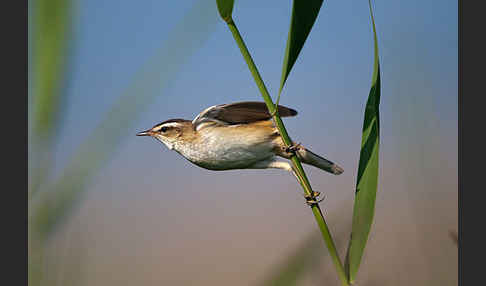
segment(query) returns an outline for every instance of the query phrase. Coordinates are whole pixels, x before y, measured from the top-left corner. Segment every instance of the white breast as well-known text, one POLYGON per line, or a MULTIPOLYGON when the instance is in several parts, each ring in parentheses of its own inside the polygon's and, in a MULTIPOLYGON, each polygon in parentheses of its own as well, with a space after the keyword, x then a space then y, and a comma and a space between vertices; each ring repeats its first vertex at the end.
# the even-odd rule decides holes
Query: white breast
POLYGON ((248 133, 232 132, 225 132, 224 128, 233 128, 231 127, 226 127, 222 128, 213 128, 203 129, 200 131, 201 139, 191 144, 174 145, 174 149, 190 161, 197 165, 207 169, 216 170, 241 169, 249 166, 255 163, 269 158, 274 156, 273 149, 273 143, 262 136, 248 136, 248 133))

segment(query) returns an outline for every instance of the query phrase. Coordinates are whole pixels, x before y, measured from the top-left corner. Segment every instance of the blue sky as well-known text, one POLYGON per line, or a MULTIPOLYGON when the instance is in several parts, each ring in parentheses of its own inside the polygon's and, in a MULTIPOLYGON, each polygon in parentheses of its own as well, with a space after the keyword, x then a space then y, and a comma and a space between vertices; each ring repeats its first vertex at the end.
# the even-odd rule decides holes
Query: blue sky
MULTIPOLYGON (((163 54, 170 34, 196 1, 142 1, 79 1, 74 19, 73 37, 74 41, 64 125, 61 145, 70 147, 59 150, 59 161, 63 160, 101 120, 102 116, 115 100, 134 83, 135 79, 154 58, 172 56, 163 54)), ((306 135, 315 134, 311 129, 302 127, 312 125, 323 126, 318 131, 324 138, 335 137, 351 130, 353 140, 359 142, 363 108, 369 88, 372 69, 372 36, 367 1, 325 1, 318 18, 302 52, 290 75, 283 93, 281 103, 297 109, 300 113, 297 118, 287 120, 291 134, 306 135)), ((457 121, 457 8, 454 1, 385 1, 374 3, 379 42, 383 83, 382 109, 383 127, 387 128, 387 115, 400 104, 400 96, 419 99, 428 98, 442 126, 446 129, 457 121)), ((172 117, 192 118, 201 110, 209 105, 242 100, 261 100, 259 93, 229 31, 223 22, 219 20, 214 1, 201 1, 208 6, 200 11, 203 16, 187 19, 183 26, 206 25, 209 30, 205 42, 191 43, 189 29, 179 29, 177 38, 185 43, 199 45, 178 72, 172 72, 170 83, 159 86, 157 77, 146 81, 147 89, 139 92, 151 93, 154 99, 140 118, 134 118, 134 131, 172 117)), ((291 2, 271 1, 236 1, 234 12, 235 20, 271 94, 275 96, 279 84, 283 55, 290 17, 291 2)), ((138 140, 138 149, 150 143, 138 140)))

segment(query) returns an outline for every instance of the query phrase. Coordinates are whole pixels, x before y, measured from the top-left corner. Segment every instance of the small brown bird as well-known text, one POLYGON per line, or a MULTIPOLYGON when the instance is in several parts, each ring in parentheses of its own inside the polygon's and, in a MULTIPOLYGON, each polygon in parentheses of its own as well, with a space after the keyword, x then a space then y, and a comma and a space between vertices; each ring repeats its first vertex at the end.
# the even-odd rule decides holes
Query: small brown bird
MULTIPOLYGON (((194 120, 172 119, 165 121, 154 126, 150 129, 136 134, 140 136, 151 136, 166 145, 170 150, 174 150, 191 162, 203 168, 211 170, 258 169, 274 168, 287 170, 296 175, 291 165, 286 161, 277 160, 277 155, 288 160, 294 152, 304 164, 308 164, 337 175, 342 173, 343 169, 334 163, 313 153, 299 144, 288 148, 283 141, 264 102, 239 102, 212 106, 201 112, 194 120)), ((297 115, 296 110, 278 105, 278 112, 281 117, 288 117, 297 115)))

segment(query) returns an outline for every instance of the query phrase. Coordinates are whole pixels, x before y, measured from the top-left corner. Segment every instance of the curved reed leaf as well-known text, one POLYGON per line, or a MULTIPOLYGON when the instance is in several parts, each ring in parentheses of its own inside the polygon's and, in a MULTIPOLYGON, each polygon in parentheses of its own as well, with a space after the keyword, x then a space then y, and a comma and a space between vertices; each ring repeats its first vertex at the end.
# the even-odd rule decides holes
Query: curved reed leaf
MULTIPOLYGON (((29 102, 28 106, 29 122, 28 135, 29 139, 28 148, 29 155, 28 164, 29 171, 28 186, 28 200, 30 200, 47 178, 51 167, 50 158, 54 134, 59 124, 61 105, 63 97, 62 88, 66 78, 67 48, 69 44, 69 30, 71 26, 70 20, 72 3, 68 0, 50 0, 28 1, 29 11, 29 49, 29 94, 29 102)), ((42 281, 42 275, 44 256, 41 243, 29 228, 28 235, 28 286, 37 285, 42 281)))
POLYGON ((376 31, 372 9, 371 0, 369 0, 369 5, 373 30, 374 40, 374 69, 372 79, 372 84, 365 110, 360 156, 353 214, 352 231, 345 263, 346 270, 350 284, 354 282, 368 238, 373 220, 377 187, 378 183, 379 159, 379 113, 380 91, 380 72, 376 31))
POLYGON ((234 4, 234 0, 216 0, 218 9, 219 12, 224 21, 228 23, 231 20, 232 16, 232 12, 234 4))
POLYGON ((282 70, 280 86, 276 104, 278 104, 280 99, 280 95, 287 78, 300 53, 317 17, 324 0, 294 1, 292 9, 291 22, 289 30, 285 53, 282 70))
POLYGON ((35 136, 44 136, 50 133, 57 123, 56 119, 58 115, 61 94, 60 89, 63 82, 65 61, 69 24, 71 1, 63 0, 55 0, 51 1, 41 0, 33 3, 34 7, 34 23, 33 27, 35 30, 33 40, 33 84, 36 91, 33 109, 33 130, 35 136))
POLYGON ((32 9, 32 31, 31 35, 32 47, 32 59, 31 63, 33 71, 29 77, 29 84, 36 92, 29 92, 29 101, 33 103, 29 107, 29 161, 29 173, 33 174, 29 177, 28 194, 29 199, 39 188, 48 176, 50 168, 49 158, 55 131, 59 124, 59 119, 62 107, 63 95, 62 90, 66 76, 66 66, 68 59, 68 48, 71 23, 70 19, 72 3, 68 0, 40 0, 28 2, 32 9))

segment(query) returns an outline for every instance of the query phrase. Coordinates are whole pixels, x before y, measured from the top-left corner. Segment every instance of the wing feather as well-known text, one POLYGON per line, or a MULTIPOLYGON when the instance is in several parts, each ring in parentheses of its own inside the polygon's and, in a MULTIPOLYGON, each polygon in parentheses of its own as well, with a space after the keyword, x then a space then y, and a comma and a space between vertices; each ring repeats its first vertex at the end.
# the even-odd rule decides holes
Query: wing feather
MULTIPOLYGON (((259 121, 268 120, 272 117, 268 111, 266 104, 262 102, 244 101, 246 102, 240 102, 211 106, 200 113, 192 122, 195 128, 200 124, 204 122, 214 122, 225 125, 246 124, 259 121)), ((297 115, 297 111, 293 109, 279 105, 278 109, 280 117, 288 117, 297 115)))

